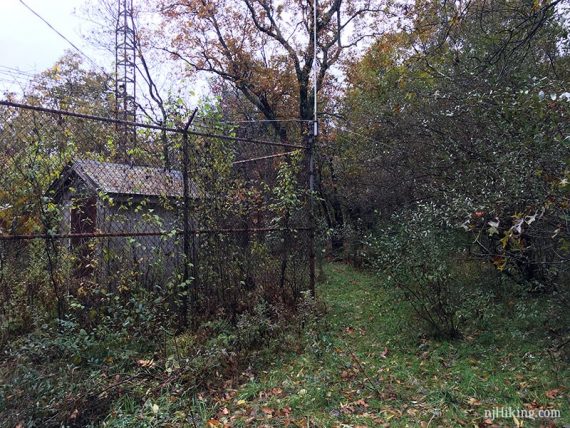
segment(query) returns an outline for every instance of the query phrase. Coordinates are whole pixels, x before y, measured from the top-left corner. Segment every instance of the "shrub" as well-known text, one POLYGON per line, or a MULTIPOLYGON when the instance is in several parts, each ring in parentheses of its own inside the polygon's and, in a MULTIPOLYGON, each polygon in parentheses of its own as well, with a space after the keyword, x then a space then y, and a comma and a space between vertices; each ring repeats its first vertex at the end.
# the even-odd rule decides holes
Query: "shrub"
POLYGON ((461 336, 460 329, 462 323, 471 315, 472 306, 466 307, 467 295, 482 299, 486 297, 485 293, 477 294, 481 273, 476 262, 469 261, 466 250, 467 246, 461 233, 438 220, 436 208, 427 206, 409 216, 395 216, 392 223, 366 237, 366 249, 365 256, 369 264, 385 279, 388 286, 396 287, 401 293, 402 298, 411 306, 415 315, 424 323, 427 333, 433 336, 443 338, 457 338, 461 336), (465 263, 474 265, 475 269, 465 269, 465 263))

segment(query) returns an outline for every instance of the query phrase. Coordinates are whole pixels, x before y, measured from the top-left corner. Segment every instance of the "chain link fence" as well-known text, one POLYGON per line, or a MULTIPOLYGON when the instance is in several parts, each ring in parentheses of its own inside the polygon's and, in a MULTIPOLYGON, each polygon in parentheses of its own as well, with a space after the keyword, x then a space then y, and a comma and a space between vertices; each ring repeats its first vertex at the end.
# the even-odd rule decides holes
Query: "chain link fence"
POLYGON ((8 102, 0 102, 0 302, 1 322, 29 317, 53 316, 62 319, 71 311, 93 324, 103 315, 110 300, 132 306, 133 296, 148 303, 164 321, 183 325, 220 316, 232 319, 263 301, 277 306, 294 304, 305 290, 314 289, 314 257, 309 178, 310 135, 307 124, 293 122, 276 126, 272 123, 212 124, 193 116, 183 125, 171 128, 141 123, 127 123, 111 119, 8 102), (135 138, 125 138, 125 132, 134 132, 135 138))

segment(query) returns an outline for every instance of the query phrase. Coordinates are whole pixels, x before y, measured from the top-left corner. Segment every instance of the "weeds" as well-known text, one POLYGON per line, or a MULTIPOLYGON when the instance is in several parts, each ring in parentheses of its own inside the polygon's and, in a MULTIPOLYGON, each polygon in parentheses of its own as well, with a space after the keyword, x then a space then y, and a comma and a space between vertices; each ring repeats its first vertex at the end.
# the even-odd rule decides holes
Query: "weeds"
POLYGON ((62 425, 71 426, 156 426, 165 423, 178 423, 182 426, 201 426, 215 412, 205 398, 226 390, 234 383, 252 374, 252 367, 294 345, 304 328, 316 322, 315 304, 306 296, 293 311, 263 303, 257 305, 251 313, 242 314, 235 325, 223 319, 207 322, 196 330, 179 335, 169 334, 167 330, 152 331, 153 318, 138 317, 141 324, 134 328, 129 320, 120 324, 125 327, 117 330, 114 318, 88 332, 72 319, 47 326, 8 344, 3 353, 0 368, 0 411, 3 417, 0 426, 13 427, 20 423, 26 426, 58 427, 62 425))

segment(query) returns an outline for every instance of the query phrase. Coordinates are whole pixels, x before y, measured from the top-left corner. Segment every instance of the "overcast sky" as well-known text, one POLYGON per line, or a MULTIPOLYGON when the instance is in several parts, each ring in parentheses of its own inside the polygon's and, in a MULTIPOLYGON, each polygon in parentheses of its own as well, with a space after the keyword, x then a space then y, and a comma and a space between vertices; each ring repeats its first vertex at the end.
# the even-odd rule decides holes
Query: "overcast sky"
MULTIPOLYGON (((14 78, 23 83, 30 78, 30 74, 41 72, 55 63, 63 54, 66 49, 73 49, 70 45, 29 10, 18 0, 0 0, 0 93, 14 84, 14 78), (24 73, 19 73, 13 69, 20 70, 24 73)), ((93 51, 81 37, 81 31, 85 32, 89 24, 75 13, 84 5, 84 0, 23 0, 27 5, 34 10, 66 37, 91 57, 96 59, 93 51)))

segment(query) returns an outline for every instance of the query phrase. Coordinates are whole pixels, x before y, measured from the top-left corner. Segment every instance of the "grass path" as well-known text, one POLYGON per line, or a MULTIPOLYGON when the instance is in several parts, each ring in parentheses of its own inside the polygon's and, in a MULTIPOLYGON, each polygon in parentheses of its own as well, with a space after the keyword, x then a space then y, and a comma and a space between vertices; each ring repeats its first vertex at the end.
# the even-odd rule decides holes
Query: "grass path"
POLYGON ((469 332, 463 341, 439 342, 426 339, 421 335, 419 326, 411 325, 407 307, 389 290, 384 289, 375 277, 338 264, 326 268, 327 279, 318 289, 320 299, 328 308, 316 332, 300 340, 299 349, 273 360, 271 366, 261 368, 260 374, 227 395, 217 403, 217 414, 210 422, 210 426, 304 426, 319 427, 432 426, 562 426, 570 421, 567 386, 570 378, 568 368, 549 359, 541 343, 533 339, 533 328, 540 319, 540 307, 506 319, 505 314, 489 319, 483 328, 469 332), (559 409, 562 416, 552 425, 544 421, 509 418, 489 420, 483 412, 498 407, 532 410, 559 409))

